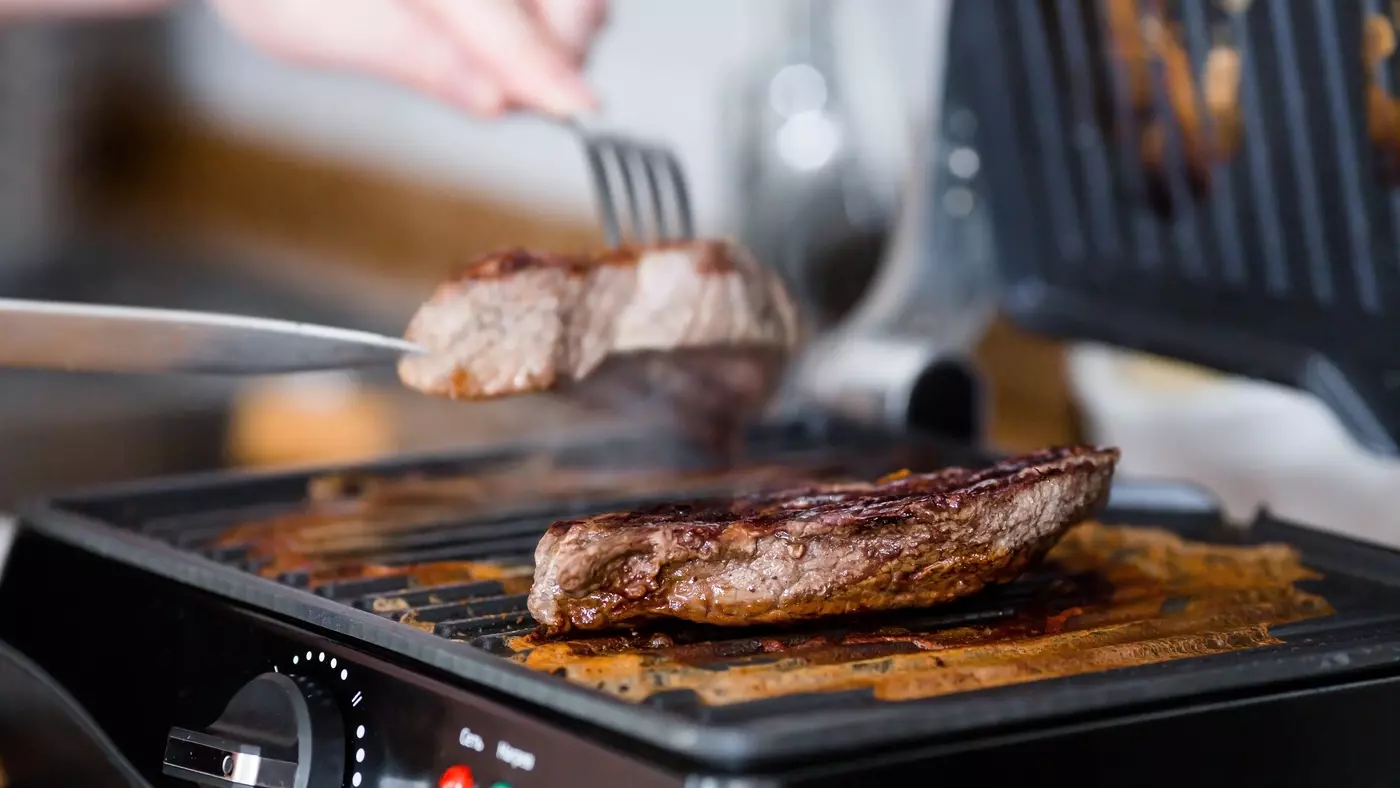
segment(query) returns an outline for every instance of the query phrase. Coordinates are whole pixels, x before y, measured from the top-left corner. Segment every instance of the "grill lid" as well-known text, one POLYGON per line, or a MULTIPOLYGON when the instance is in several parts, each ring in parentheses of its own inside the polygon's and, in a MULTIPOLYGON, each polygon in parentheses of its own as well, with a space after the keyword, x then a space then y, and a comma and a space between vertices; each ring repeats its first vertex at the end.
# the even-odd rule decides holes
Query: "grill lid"
POLYGON ((1400 285, 1400 103, 1395 97, 1394 21, 1382 0, 1250 3, 1201 0, 1020 0, 1012 3, 958 2, 954 8, 943 123, 974 115, 1009 316, 1035 331, 1143 350, 1308 390, 1330 406, 1357 440, 1378 453, 1400 455, 1400 285))

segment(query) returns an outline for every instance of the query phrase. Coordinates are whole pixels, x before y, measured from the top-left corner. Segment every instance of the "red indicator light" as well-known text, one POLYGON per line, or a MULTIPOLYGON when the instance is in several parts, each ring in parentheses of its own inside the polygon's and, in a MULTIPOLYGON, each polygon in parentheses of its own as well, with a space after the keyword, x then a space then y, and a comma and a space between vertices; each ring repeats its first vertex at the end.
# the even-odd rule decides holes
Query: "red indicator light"
POLYGON ((475 783, 470 768, 460 765, 454 765, 445 771, 439 781, 439 788, 475 788, 475 783))

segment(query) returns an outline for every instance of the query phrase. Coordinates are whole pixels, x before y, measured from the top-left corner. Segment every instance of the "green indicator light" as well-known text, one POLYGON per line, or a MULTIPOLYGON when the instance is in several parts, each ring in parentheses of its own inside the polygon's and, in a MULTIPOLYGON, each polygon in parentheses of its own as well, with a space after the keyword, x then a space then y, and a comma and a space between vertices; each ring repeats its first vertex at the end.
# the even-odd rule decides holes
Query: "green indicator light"
POLYGON ((512 788, 508 783, 498 781, 491 786, 491 788, 512 788))

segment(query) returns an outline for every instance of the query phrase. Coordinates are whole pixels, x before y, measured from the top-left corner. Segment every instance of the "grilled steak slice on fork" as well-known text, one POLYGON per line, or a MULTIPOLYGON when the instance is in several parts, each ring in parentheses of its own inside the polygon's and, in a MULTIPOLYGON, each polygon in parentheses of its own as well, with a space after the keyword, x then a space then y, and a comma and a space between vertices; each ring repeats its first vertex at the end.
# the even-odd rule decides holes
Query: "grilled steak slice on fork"
POLYGON ((631 408, 652 404, 700 421, 745 420, 761 409, 773 392, 783 366, 798 337, 797 309, 778 277, 737 246, 721 241, 681 241, 615 250, 593 258, 510 251, 481 257, 439 288, 412 319, 405 337, 427 348, 429 353, 406 357, 399 366, 400 379, 413 390, 458 399, 478 399, 549 390, 573 394, 582 401, 631 408))

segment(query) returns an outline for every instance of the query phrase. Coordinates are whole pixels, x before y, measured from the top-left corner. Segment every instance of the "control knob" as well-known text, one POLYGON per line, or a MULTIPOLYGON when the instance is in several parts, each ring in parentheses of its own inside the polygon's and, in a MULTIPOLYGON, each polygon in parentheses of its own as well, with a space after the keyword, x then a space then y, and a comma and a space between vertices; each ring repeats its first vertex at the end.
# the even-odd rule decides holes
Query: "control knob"
POLYGON ((330 788, 341 785, 344 771, 345 749, 342 722, 334 703, 309 680, 274 672, 261 674, 242 687, 229 702, 218 719, 202 732, 175 727, 168 734, 163 767, 164 774, 201 785, 229 788, 252 786, 259 788, 330 788))

